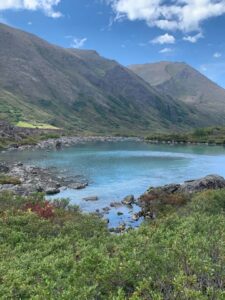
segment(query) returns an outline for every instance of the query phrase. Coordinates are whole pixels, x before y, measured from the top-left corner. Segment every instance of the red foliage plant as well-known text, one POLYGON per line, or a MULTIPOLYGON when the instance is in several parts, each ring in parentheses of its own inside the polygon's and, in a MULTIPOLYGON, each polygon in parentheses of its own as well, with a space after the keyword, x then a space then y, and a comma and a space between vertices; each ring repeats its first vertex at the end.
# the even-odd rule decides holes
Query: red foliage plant
POLYGON ((45 202, 32 203, 28 203, 24 206, 24 210, 26 211, 30 211, 37 214, 38 216, 42 218, 49 219, 53 217, 54 217, 54 205, 51 204, 47 201, 43 201, 45 202))

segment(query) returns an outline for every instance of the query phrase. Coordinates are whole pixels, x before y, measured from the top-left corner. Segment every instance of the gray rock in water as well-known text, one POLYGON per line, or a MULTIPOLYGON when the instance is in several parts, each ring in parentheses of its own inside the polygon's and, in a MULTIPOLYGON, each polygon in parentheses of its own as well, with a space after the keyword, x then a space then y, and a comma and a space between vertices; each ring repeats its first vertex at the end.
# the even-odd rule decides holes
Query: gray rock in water
POLYGON ((126 205, 132 205, 135 201, 135 199, 133 195, 129 195, 125 197, 122 201, 123 204, 126 205))
POLYGON ((83 198, 83 200, 88 201, 97 201, 98 199, 98 197, 96 196, 89 196, 91 197, 87 197, 83 198))
POLYGON ((60 189, 56 187, 46 187, 45 190, 46 195, 54 195, 60 193, 60 189))
POLYGON ((76 182, 74 183, 70 183, 68 186, 68 188, 74 189, 78 189, 77 190, 86 188, 88 185, 88 183, 87 182, 79 183, 81 182, 76 182))
POLYGON ((118 208, 122 206, 122 202, 111 202, 110 205, 110 207, 118 208))

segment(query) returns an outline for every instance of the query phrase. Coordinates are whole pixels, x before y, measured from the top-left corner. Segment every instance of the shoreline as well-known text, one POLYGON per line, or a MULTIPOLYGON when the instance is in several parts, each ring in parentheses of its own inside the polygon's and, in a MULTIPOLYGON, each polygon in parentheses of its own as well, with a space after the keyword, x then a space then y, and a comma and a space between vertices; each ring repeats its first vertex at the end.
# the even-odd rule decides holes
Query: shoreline
POLYGON ((75 189, 73 190, 83 189, 88 186, 88 182, 85 178, 81 176, 77 176, 73 178, 67 176, 63 176, 57 173, 55 167, 48 168, 44 168, 38 167, 34 165, 26 164, 19 162, 8 164, 5 162, 0 162, 0 191, 9 191, 22 196, 26 196, 30 195, 34 193, 44 193, 45 196, 50 195, 55 195, 60 193, 64 189, 75 189))
MULTIPOLYGON (((6 186, 8 190, 27 196, 30 193, 40 192, 45 193, 46 196, 59 194, 60 199, 60 192, 64 189, 83 189, 88 186, 88 182, 83 180, 82 182, 77 180, 78 177, 74 178, 68 178, 60 176, 56 177, 52 168, 40 168, 34 165, 34 166, 23 164, 18 162, 10 166, 14 169, 9 172, 9 175, 20 178, 20 176, 22 171, 22 185, 18 184, 16 187, 12 185, 4 186, 0 183, 0 193, 6 186)), ((175 145, 193 145, 191 142, 186 143, 182 142, 159 141, 153 140, 149 141, 143 138, 137 137, 124 137, 102 136, 66 136, 64 137, 47 139, 39 142, 35 145, 24 145, 20 147, 7 149, 7 151, 18 150, 18 151, 39 149, 42 150, 58 150, 78 144, 83 144, 93 142, 129 142, 127 141, 150 143, 154 144, 175 145)), ((155 214, 151 212, 143 213, 142 210, 142 206, 138 199, 144 195, 140 195, 133 203, 128 203, 129 208, 134 204, 141 208, 139 213, 131 213, 131 218, 134 223, 140 220, 141 218, 154 219, 155 214)), ((96 209, 95 213, 100 216, 107 219, 107 214, 118 205, 127 207, 123 204, 124 199, 122 199, 117 203, 109 203, 103 210, 96 209)), ((119 227, 114 227, 115 231, 111 228, 111 232, 124 231, 125 229, 130 223, 126 221, 119 227)), ((193 143, 196 145, 209 145, 204 143, 193 143)), ((94 199, 83 200, 86 201, 98 201, 94 199)), ((122 214, 119 210, 118 212, 118 216, 122 214)), ((2 165, 0 161, 0 167, 2 165)))
POLYGON ((49 150, 53 149, 60 150, 64 148, 70 147, 74 145, 95 142, 143 142, 147 144, 158 145, 171 145, 194 146, 212 146, 210 147, 216 146, 225 147, 225 144, 218 143, 200 142, 180 141, 168 140, 149 140, 143 137, 125 137, 103 136, 64 136, 57 138, 51 138, 44 140, 39 141, 35 144, 27 144, 23 145, 17 144, 10 145, 6 148, 0 149, 0 153, 7 151, 14 151, 16 150, 21 151, 30 149, 33 150, 38 149, 49 150))
POLYGON ((149 144, 166 145, 181 145, 186 146, 190 145, 197 146, 218 146, 225 147, 225 144, 219 143, 200 142, 198 142, 183 141, 165 140, 161 140, 163 141, 157 140, 151 140, 145 139, 145 142, 149 144))
POLYGON ((145 142, 145 139, 141 137, 124 137, 104 136, 65 136, 58 138, 52 138, 40 141, 36 144, 18 145, 14 145, 5 149, 2 149, 2 151, 10 151, 17 150, 21 151, 29 149, 54 149, 61 150, 61 148, 65 147, 69 147, 74 145, 87 143, 92 142, 127 142, 131 141, 136 142, 145 142))

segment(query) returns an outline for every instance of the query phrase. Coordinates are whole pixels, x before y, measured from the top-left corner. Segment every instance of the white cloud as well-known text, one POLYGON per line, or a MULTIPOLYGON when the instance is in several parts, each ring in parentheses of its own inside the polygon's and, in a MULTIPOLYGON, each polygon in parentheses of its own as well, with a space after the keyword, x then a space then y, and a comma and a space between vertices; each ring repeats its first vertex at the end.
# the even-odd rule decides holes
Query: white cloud
POLYGON ((106 0, 106 3, 110 4, 116 14, 116 18, 124 17, 132 21, 137 20, 144 20, 149 26, 154 27, 154 26, 165 30, 180 30, 184 32, 200 31, 201 25, 202 22, 210 18, 220 16, 225 13, 225 0, 175 0, 167 2, 163 0, 106 0))
POLYGON ((219 58, 223 55, 221 53, 217 52, 216 51, 213 55, 214 58, 219 58))
POLYGON ((191 35, 183 37, 183 40, 186 41, 190 42, 191 43, 196 43, 199 39, 203 38, 203 36, 201 32, 195 35, 192 35, 191 37, 191 35))
POLYGON ((163 49, 158 52, 162 54, 173 52, 171 51, 174 51, 170 48, 163 48, 163 49))
POLYGON ((170 35, 167 32, 166 34, 159 36, 155 38, 150 42, 153 44, 173 44, 175 43, 175 39, 174 36, 170 35))
POLYGON ((76 48, 82 48, 87 40, 87 38, 77 39, 79 38, 74 38, 72 43, 71 46, 71 47, 76 48))
POLYGON ((48 16, 54 18, 58 18, 62 16, 61 12, 53 10, 55 9, 53 8, 59 4, 61 0, 0 0, 0 11, 13 9, 14 10, 30 10, 32 11, 41 10, 48 16))

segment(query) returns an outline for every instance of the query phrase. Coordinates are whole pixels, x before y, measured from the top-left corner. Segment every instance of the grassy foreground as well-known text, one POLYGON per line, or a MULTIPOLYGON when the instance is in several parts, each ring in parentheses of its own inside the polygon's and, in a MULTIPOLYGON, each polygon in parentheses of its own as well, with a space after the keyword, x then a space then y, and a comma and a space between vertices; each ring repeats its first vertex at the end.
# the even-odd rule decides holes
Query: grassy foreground
POLYGON ((207 192, 197 195, 184 207, 175 213, 168 214, 151 223, 142 225, 138 230, 130 231, 122 235, 113 235, 108 232, 103 221, 92 215, 81 214, 77 207, 71 207, 66 200, 57 201, 52 204, 46 203, 40 195, 27 198, 16 197, 7 193, 0 195, 0 299, 102 299, 125 300, 151 299, 155 300, 168 299, 225 299, 225 190, 207 192))

